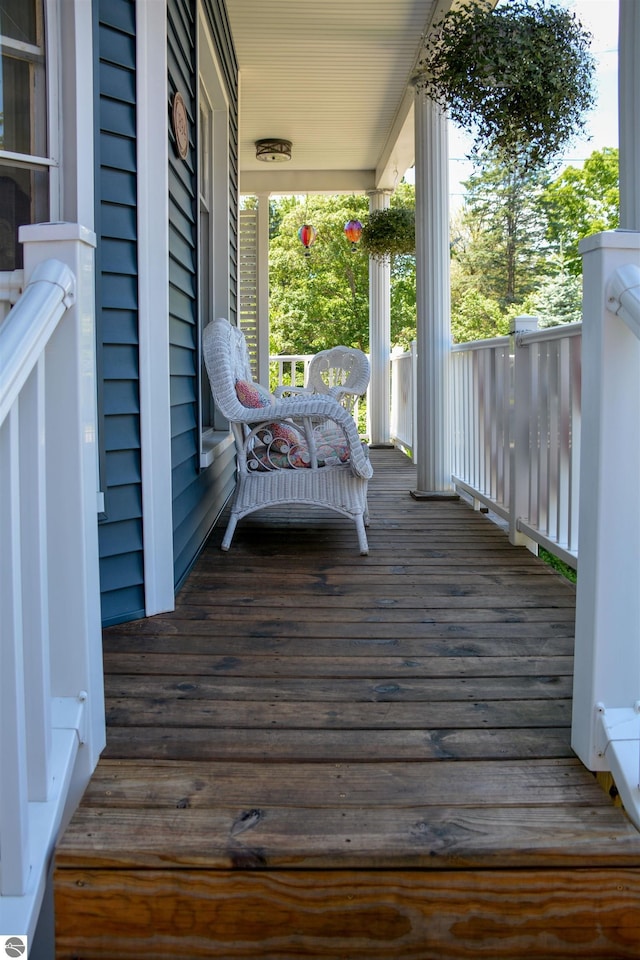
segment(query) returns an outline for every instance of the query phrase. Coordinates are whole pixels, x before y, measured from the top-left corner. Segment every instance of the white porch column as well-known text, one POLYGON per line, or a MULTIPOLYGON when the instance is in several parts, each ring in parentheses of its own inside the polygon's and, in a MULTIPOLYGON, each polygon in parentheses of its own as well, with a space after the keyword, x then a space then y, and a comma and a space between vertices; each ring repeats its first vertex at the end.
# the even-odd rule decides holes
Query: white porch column
POLYGON ((258 379, 260 383, 268 385, 269 381, 269 193, 260 193, 258 197, 257 242, 257 291, 258 295, 257 312, 258 379))
POLYGON ((620 176, 620 229, 640 230, 640 20, 640 5, 637 0, 619 0, 619 58, 618 75, 619 97, 619 154, 620 176))
MULTIPOLYGON (((390 343, 391 339, 390 322, 390 259, 381 260, 369 257, 369 326, 371 377, 368 400, 369 422, 372 447, 390 444, 390 343)), ((369 206, 370 212, 387 209, 390 204, 390 191, 378 190, 369 193, 369 206)))
POLYGON ((416 435, 418 477, 417 489, 411 493, 416 499, 450 498, 455 496, 451 482, 450 393, 449 379, 451 335, 450 330, 450 290, 448 190, 448 147, 446 114, 418 88, 415 101, 416 279, 417 309, 417 414, 416 435))

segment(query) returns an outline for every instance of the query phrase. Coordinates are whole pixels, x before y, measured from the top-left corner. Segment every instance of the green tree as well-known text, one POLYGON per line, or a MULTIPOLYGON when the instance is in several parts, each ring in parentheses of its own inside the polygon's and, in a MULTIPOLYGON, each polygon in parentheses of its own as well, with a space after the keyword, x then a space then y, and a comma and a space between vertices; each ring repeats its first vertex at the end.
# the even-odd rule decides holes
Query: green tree
POLYGON ((546 279, 532 296, 532 312, 540 317, 540 325, 546 327, 575 322, 582 320, 582 288, 581 279, 570 273, 565 269, 555 275, 546 279))
POLYGON ((544 226, 540 214, 540 197, 549 175, 539 170, 526 170, 498 155, 485 156, 477 165, 477 169, 465 183, 466 195, 462 219, 464 243, 457 250, 454 244, 453 252, 468 279, 468 283, 485 296, 495 300, 503 311, 522 301, 535 286, 540 272, 544 272, 544 226))
POLYGON ((313 353, 341 342, 368 351, 368 273, 365 259, 352 250, 344 234, 344 223, 351 218, 362 219, 367 209, 367 198, 360 196, 311 196, 305 202, 291 196, 272 203, 271 221, 273 233, 270 244, 270 319, 272 350, 283 353, 313 353), (305 223, 313 225, 316 231, 316 238, 307 255, 298 237, 298 228, 305 223))
MULTIPOLYGON (((344 223, 353 218, 365 221, 368 215, 367 196, 334 196, 314 195, 307 198, 285 197, 272 201, 270 209, 270 309, 271 351, 279 353, 311 353, 341 343, 369 351, 369 257, 358 247, 353 251, 344 234, 344 223), (318 233, 307 257, 298 236, 298 229, 304 223, 311 223, 318 233)), ((405 345, 415 337, 415 257, 406 255, 391 257, 391 325, 392 343, 405 345)), ((392 204, 414 205, 413 186, 402 182, 391 200, 392 204)))
POLYGON ((544 189, 541 201, 547 223, 546 238, 552 250, 571 274, 579 277, 582 267, 578 247, 580 239, 597 232, 616 228, 619 223, 619 175, 618 168, 619 152, 617 148, 606 147, 599 151, 594 151, 581 168, 569 166, 544 189))

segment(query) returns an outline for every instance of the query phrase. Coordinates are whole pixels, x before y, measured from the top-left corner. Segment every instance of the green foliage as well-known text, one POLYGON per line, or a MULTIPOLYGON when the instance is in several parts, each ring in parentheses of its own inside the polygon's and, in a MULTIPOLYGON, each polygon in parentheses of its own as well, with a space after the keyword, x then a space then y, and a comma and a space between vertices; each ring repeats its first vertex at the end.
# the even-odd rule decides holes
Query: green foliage
POLYGON ((538 314, 544 327, 580 320, 582 311, 581 262, 578 252, 578 241, 593 232, 615 228, 618 223, 618 150, 606 148, 592 153, 581 169, 570 167, 552 181, 543 170, 525 170, 494 153, 476 161, 476 168, 466 184, 467 192, 464 206, 452 222, 451 302, 452 334, 456 342, 493 337, 507 332, 509 319, 520 314, 538 314))
POLYGON ((504 335, 509 332, 509 323, 496 301, 475 290, 468 290, 461 297, 452 310, 451 321, 451 327, 453 342, 458 343, 470 342, 504 335))
POLYGON ((539 201, 548 177, 543 171, 523 168, 512 162, 506 162, 502 155, 493 153, 478 161, 474 172, 464 185, 467 191, 463 211, 452 247, 452 254, 458 265, 458 272, 466 279, 459 287, 459 296, 471 288, 494 300, 505 314, 513 304, 520 305, 546 273, 545 258, 544 223, 541 218, 539 201))
POLYGON ((557 557, 540 547, 538 555, 542 560, 574 584, 577 583, 577 574, 576 570, 569 566, 557 557))
POLYGON ((344 223, 351 218, 361 219, 367 209, 366 197, 354 196, 314 197, 302 202, 299 198, 289 197, 271 203, 270 278, 270 318, 272 350, 279 353, 313 353, 340 343, 368 350, 368 275, 366 259, 353 252, 344 234, 344 223), (298 229, 305 222, 312 224, 318 233, 307 257, 298 237, 298 229))
POLYGON ((541 327, 549 327, 567 323, 578 322, 582 320, 582 285, 580 279, 564 270, 544 281, 532 297, 533 303, 531 312, 539 316, 541 327))
POLYGON ((373 211, 364 224, 360 243, 364 251, 371 257, 382 259, 400 255, 415 254, 415 208, 400 206, 391 206, 386 209, 373 211))
POLYGON ((594 61, 589 51, 590 35, 571 12, 555 3, 542 0, 512 0, 493 9, 493 3, 480 0, 450 10, 427 37, 416 80, 432 99, 448 110, 453 120, 475 136, 475 149, 496 151, 526 166, 539 166, 560 153, 572 136, 585 128, 584 114, 594 105, 593 81, 594 61))
MULTIPOLYGON (((272 201, 270 217, 270 309, 271 353, 313 353, 341 343, 369 351, 369 258, 360 243, 354 252, 344 234, 344 224, 354 217, 365 223, 368 213, 368 202, 365 196, 324 196, 286 197, 272 201), (298 228, 305 222, 311 223, 318 232, 307 258, 297 235, 298 228)), ((411 256, 393 256, 391 264, 391 330, 393 343, 406 344, 415 337, 415 259, 411 256)), ((413 186, 402 183, 397 190, 398 199, 406 208, 413 204, 413 186)))
POLYGON ((577 276, 581 275, 582 266, 578 248, 579 240, 593 233, 617 228, 619 224, 619 175, 618 170, 619 152, 617 148, 604 148, 600 151, 594 151, 581 168, 567 167, 544 191, 541 199, 543 211, 547 222, 546 237, 551 248, 569 272, 577 276))

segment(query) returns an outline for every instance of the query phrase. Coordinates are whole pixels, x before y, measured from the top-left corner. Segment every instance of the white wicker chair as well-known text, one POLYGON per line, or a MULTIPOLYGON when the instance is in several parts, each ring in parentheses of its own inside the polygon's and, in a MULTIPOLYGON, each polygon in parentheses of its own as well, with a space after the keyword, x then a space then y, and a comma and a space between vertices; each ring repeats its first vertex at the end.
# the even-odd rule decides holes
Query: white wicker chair
POLYGON ((365 527, 368 523, 367 489, 372 470, 366 445, 361 442, 352 416, 332 396, 309 394, 284 398, 272 397, 272 406, 253 408, 245 406, 239 399, 237 386, 239 382, 252 384, 252 376, 244 334, 225 319, 216 319, 208 325, 203 334, 203 352, 213 397, 221 412, 229 421, 236 445, 237 461, 237 478, 228 525, 221 546, 223 550, 228 550, 238 521, 244 516, 268 506, 286 503, 307 504, 331 509, 353 520, 357 530, 360 553, 366 556, 368 549, 365 527), (338 448, 328 445, 328 435, 339 438, 338 448))
POLYGON ((310 361, 308 373, 308 381, 305 388, 296 388, 285 385, 277 388, 274 395, 314 393, 332 396, 352 413, 356 399, 366 393, 370 377, 370 367, 368 359, 364 352, 356 348, 339 345, 315 354, 310 361))

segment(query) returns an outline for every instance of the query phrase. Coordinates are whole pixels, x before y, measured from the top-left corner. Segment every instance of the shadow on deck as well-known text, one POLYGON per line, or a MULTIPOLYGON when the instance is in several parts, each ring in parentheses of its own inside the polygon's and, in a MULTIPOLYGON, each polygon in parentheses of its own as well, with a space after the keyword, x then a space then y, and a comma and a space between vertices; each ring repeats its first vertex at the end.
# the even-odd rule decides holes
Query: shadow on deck
POLYGON ((463 502, 416 502, 408 495, 416 480, 410 462, 394 450, 374 450, 369 557, 359 557, 354 526, 336 516, 271 511, 241 522, 228 555, 218 549, 223 530, 216 529, 178 598, 176 612, 104 631, 109 744, 84 800, 59 846, 55 874, 58 958, 208 957, 280 959, 306 957, 381 960, 461 957, 514 958, 623 958, 640 956, 640 836, 570 749, 571 680, 575 588, 463 502))

